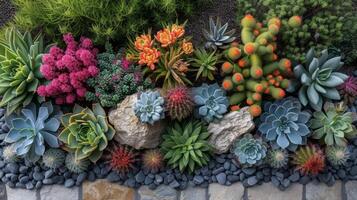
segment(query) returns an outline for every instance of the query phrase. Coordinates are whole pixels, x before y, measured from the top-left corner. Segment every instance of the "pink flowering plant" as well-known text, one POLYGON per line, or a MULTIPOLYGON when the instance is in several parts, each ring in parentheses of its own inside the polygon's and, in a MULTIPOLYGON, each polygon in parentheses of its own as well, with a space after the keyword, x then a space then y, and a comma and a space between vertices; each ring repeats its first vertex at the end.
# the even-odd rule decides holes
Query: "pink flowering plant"
POLYGON ((54 98, 56 104, 72 104, 79 100, 84 100, 87 89, 87 85, 86 83, 87 79, 97 76, 99 70, 97 67, 97 60, 96 58, 98 50, 94 48, 91 40, 82 36, 79 42, 76 41, 70 32, 62 37, 66 45, 66 49, 62 49, 57 46, 53 46, 48 53, 43 56, 40 71, 48 83, 37 88, 37 92, 40 96, 54 98))

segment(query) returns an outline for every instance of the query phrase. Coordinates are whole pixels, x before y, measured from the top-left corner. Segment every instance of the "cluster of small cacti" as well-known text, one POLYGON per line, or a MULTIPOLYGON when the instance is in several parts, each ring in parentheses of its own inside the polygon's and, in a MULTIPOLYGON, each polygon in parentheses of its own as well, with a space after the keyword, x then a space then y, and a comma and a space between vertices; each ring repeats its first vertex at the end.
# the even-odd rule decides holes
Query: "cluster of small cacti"
MULTIPOLYGON (((231 110, 238 110, 241 106, 246 105, 250 106, 250 112, 255 117, 261 115, 261 107, 262 95, 269 95, 275 99, 282 99, 285 95, 285 90, 289 85, 288 75, 292 73, 290 60, 285 58, 278 60, 278 56, 274 53, 277 48, 276 40, 281 24, 279 18, 273 18, 268 21, 267 27, 263 27, 262 23, 257 22, 255 18, 250 15, 246 15, 241 21, 242 30, 241 33, 242 44, 232 43, 230 48, 226 52, 227 61, 222 64, 222 71, 226 76, 222 83, 222 87, 231 94, 230 99, 231 110)), ((299 17, 295 16, 291 22, 294 26, 299 24, 294 19, 299 17)))

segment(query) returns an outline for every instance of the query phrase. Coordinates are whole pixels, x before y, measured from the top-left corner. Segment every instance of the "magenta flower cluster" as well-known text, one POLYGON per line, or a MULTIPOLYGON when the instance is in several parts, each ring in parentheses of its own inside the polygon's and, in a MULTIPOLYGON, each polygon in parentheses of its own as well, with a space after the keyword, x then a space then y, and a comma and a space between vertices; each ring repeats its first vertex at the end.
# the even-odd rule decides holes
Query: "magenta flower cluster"
POLYGON ((56 104, 71 104, 78 100, 84 100, 87 89, 86 80, 89 78, 94 77, 99 73, 99 69, 97 67, 97 62, 96 57, 98 50, 94 48, 91 40, 87 38, 82 37, 78 43, 70 33, 63 35, 63 39, 67 46, 65 50, 53 45, 48 54, 43 55, 40 70, 42 74, 49 82, 47 85, 42 85, 38 87, 37 92, 41 97, 51 97, 55 99, 56 104))

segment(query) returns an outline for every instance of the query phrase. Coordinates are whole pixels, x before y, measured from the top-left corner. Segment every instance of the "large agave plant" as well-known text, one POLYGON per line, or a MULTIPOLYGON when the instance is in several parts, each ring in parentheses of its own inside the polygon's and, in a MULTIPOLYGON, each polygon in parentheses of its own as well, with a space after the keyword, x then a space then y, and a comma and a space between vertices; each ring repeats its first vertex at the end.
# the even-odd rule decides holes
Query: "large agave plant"
POLYGON ((355 126, 352 123, 355 117, 353 113, 349 112, 344 112, 346 111, 341 109, 337 109, 332 103, 327 102, 324 106, 324 111, 317 111, 313 113, 313 119, 309 122, 311 123, 310 127, 313 131, 312 137, 316 139, 321 139, 325 144, 330 145, 345 146, 347 142, 346 138, 352 138, 357 135, 357 131, 355 126))
POLYGON ((240 164, 244 166, 253 166, 253 165, 257 166, 263 164, 265 158, 267 154, 267 148, 263 141, 260 139, 262 138, 256 139, 250 134, 246 134, 245 136, 237 140, 233 147, 233 152, 240 164))
POLYGON ((234 29, 227 31, 228 25, 228 23, 225 23, 222 27, 222 24, 220 18, 217 18, 215 23, 212 17, 209 20, 209 31, 205 29, 203 30, 203 34, 205 38, 207 41, 205 44, 205 48, 208 48, 216 50, 218 48, 224 49, 228 47, 229 46, 228 44, 234 41, 236 37, 233 36, 235 32, 235 29, 234 29))
POLYGON ((65 114, 62 118, 62 124, 64 127, 63 131, 60 133, 59 138, 65 145, 66 149, 70 152, 74 152, 76 160, 83 160, 88 159, 95 163, 101 156, 103 151, 107 146, 109 141, 114 137, 115 131, 113 127, 108 123, 107 119, 106 114, 103 108, 97 103, 92 105, 92 110, 88 108, 84 108, 78 105, 75 105, 72 113, 65 114))
POLYGON ((349 76, 339 72, 335 72, 343 65, 343 63, 340 56, 331 58, 327 50, 322 51, 320 57, 316 59, 316 54, 314 49, 310 49, 306 55, 306 61, 304 66, 300 64, 294 68, 294 73, 296 77, 301 83, 302 85, 299 91, 299 98, 302 104, 305 106, 308 104, 315 110, 321 110, 323 104, 325 99, 340 100, 340 96, 336 88, 338 86, 344 82, 349 76))
POLYGON ((260 116, 261 123, 258 129, 262 135, 266 140, 270 141, 273 147, 279 147, 283 149, 296 150, 297 146, 300 145, 305 144, 310 131, 307 125, 306 125, 312 115, 307 112, 301 110, 302 106, 297 98, 290 97, 285 99, 277 101, 273 103, 269 102, 264 105, 264 113, 260 116))
POLYGON ((43 53, 47 51, 44 45, 42 35, 37 35, 34 39, 29 32, 23 34, 14 28, 8 28, 5 33, 3 38, 0 39, 0 96, 4 96, 3 97, 0 103, 0 107, 6 106, 7 110, 7 114, 10 114, 18 108, 23 107, 31 103, 38 85, 39 85, 39 78, 42 77, 39 71, 43 53))
POLYGON ((50 147, 54 148, 58 148, 59 144, 56 133, 60 125, 60 119, 62 112, 58 108, 53 106, 50 102, 42 103, 39 109, 33 102, 23 109, 22 109, 20 114, 13 113, 12 115, 8 116, 6 120, 10 127, 10 130, 8 134, 5 139, 5 142, 10 143, 14 143, 15 150, 18 156, 24 157, 30 161, 35 162, 44 154, 45 150, 45 144, 47 143, 50 147))

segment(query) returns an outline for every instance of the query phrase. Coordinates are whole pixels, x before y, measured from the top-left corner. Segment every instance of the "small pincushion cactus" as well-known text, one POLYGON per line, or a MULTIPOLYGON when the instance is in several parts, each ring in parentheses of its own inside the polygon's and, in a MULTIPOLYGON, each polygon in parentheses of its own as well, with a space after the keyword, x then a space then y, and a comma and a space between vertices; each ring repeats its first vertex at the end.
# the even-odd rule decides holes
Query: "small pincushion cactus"
POLYGON ((61 167, 64 163, 66 156, 63 150, 59 149, 56 149, 52 148, 48 150, 43 154, 42 161, 45 166, 53 169, 61 167))
POLYGON ((339 92, 342 97, 344 102, 348 105, 352 105, 353 103, 357 98, 357 77, 351 76, 349 76, 345 81, 345 82, 341 84, 338 88, 339 92))
POLYGON ((324 170, 325 166, 325 156, 320 148, 316 146, 312 145, 310 145, 306 146, 300 147, 298 151, 296 151, 294 156, 293 157, 292 163, 296 165, 298 170, 304 174, 306 175, 309 174, 316 175, 324 170))
POLYGON ((144 167, 145 168, 149 170, 157 170, 163 167, 163 156, 161 152, 157 149, 153 149, 155 150, 148 150, 144 153, 142 158, 144 167))
POLYGON ((281 168, 287 165, 288 163, 288 154, 286 150, 280 149, 269 150, 267 157, 267 161, 270 166, 274 168, 281 168))
POLYGON ((265 158, 267 154, 267 148, 261 139, 256 139, 250 134, 246 134, 245 136, 237 140, 233 148, 233 152, 240 164, 248 166, 253 166, 253 165, 257 166, 263 164, 265 158))
POLYGON ((227 111, 229 104, 228 98, 225 96, 225 92, 224 90, 220 88, 218 84, 206 85, 208 84, 203 84, 201 87, 193 88, 193 98, 197 108, 198 108, 198 113, 199 117, 203 118, 206 122, 210 122, 214 120, 215 119, 221 119, 223 116, 227 111))
POLYGON ((149 92, 144 92, 140 94, 140 96, 137 101, 134 105, 133 107, 135 114, 140 120, 141 122, 146 123, 154 124, 154 122, 159 121, 159 120, 164 118, 164 98, 159 95, 161 94, 157 91, 147 91, 149 92))
POLYGON ((89 165, 90 165, 90 161, 85 159, 79 160, 75 157, 74 153, 68 153, 65 160, 65 165, 68 170, 74 173, 80 173, 86 171, 89 165))
POLYGON ((347 147, 345 146, 327 146, 325 150, 327 160, 333 165, 336 166, 344 166, 349 158, 350 158, 350 153, 347 147))
POLYGON ((169 116, 173 119, 181 120, 189 116, 193 111, 194 105, 193 100, 189 91, 186 87, 175 87, 177 88, 170 89, 167 93, 166 97, 165 98, 165 108, 169 116))
POLYGON ((137 154, 130 148, 126 146, 115 145, 113 149, 109 150, 110 151, 107 163, 108 162, 111 169, 116 171, 120 173, 126 173, 133 169, 135 164, 137 161, 137 154))
POLYGON ((18 155, 16 153, 16 148, 14 144, 10 144, 12 145, 8 145, 4 147, 3 146, 3 151, 2 156, 5 162, 17 162, 19 159, 18 155))

